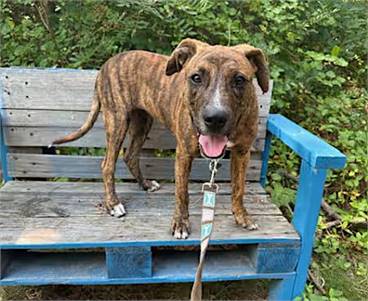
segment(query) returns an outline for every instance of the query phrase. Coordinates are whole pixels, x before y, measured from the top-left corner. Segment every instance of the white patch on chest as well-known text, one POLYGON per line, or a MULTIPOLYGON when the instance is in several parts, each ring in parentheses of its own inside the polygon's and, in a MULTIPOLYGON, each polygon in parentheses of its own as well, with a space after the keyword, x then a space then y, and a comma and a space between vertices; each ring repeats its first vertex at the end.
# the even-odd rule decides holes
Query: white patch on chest
POLYGON ((232 142, 229 140, 226 145, 227 148, 232 148, 235 144, 236 143, 232 142))

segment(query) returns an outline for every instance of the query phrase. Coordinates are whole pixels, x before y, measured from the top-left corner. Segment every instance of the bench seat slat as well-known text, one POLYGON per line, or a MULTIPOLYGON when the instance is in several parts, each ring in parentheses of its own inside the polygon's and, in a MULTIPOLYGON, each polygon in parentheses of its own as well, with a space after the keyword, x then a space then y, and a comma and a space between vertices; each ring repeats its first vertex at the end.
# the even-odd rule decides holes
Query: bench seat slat
MULTIPOLYGON (((91 156, 79 156, 49 155, 8 153, 9 175, 13 177, 31 178, 38 177, 44 177, 48 178, 53 177, 84 178, 101 178, 101 171, 100 167, 103 157, 91 156)), ((174 158, 142 158, 141 160, 142 173, 149 179, 165 179, 174 180, 174 158)), ((199 180, 208 179, 209 175, 208 164, 208 160, 204 159, 194 159, 190 177, 191 180, 199 180)), ((261 160, 258 158, 250 161, 247 171, 247 180, 252 181, 259 181, 260 173, 261 160)), ((216 177, 217 181, 223 181, 230 180, 230 159, 224 159, 221 163, 222 165, 216 177)), ((128 179, 132 179, 132 176, 121 158, 117 161, 116 178, 128 179)))
MULTIPOLYGON (((107 215, 99 217, 31 218, 12 218, 0 219, 2 230, 0 234, 0 247, 11 245, 29 246, 38 244, 51 246, 64 245, 82 244, 87 248, 92 242, 96 247, 100 242, 100 246, 109 245, 114 245, 114 242, 120 245, 172 245, 199 244, 199 229, 201 216, 195 215, 191 217, 192 231, 190 240, 183 242, 172 237, 169 229, 171 221, 171 216, 136 216, 128 215, 122 220, 107 215), (8 224, 3 226, 4 222, 8 224)), ((258 231, 250 231, 237 226, 232 215, 217 215, 215 219, 217 227, 213 234, 211 243, 223 243, 262 242, 271 240, 278 241, 292 240, 297 241, 299 238, 292 226, 288 223, 286 219, 280 216, 267 215, 253 216, 254 221, 261 226, 258 231)))
MULTIPOLYGON (((73 195, 68 194, 60 195, 34 195, 27 193, 20 193, 2 195, 1 202, 0 218, 5 218, 10 216, 25 217, 34 217, 38 218, 53 217, 57 218, 64 217, 96 217, 100 216, 104 213, 100 206, 102 204, 104 194, 73 195)), ((160 215, 171 216, 174 210, 174 201, 175 197, 173 193, 159 194, 155 194, 151 193, 147 194, 135 193, 128 194, 124 193, 118 193, 118 197, 124 201, 124 206, 129 213, 138 216, 160 215)), ((260 197, 257 195, 246 195, 245 201, 249 215, 282 215, 277 206, 267 201, 266 196, 260 197)), ((227 215, 231 214, 229 207, 231 200, 231 195, 217 195, 217 205, 216 213, 227 215)), ((192 195, 190 198, 190 216, 201 215, 202 205, 202 195, 192 195)))
MULTIPOLYGON (((172 245, 197 244, 199 239, 200 211, 201 204, 198 194, 191 194, 191 206, 190 210, 193 233, 189 240, 182 241, 172 238, 169 228, 174 202, 174 195, 173 191, 164 194, 148 193, 143 194, 136 190, 136 194, 132 193, 126 195, 126 206, 129 214, 123 219, 114 218, 94 206, 102 200, 103 194, 95 193, 101 190, 102 183, 88 183, 83 187, 84 183, 42 183, 43 188, 39 193, 25 192, 29 188, 36 187, 26 182, 17 181, 4 186, 0 198, 0 223, 2 230, 0 234, 0 248, 35 247, 72 247, 128 245, 172 245), (84 191, 83 195, 71 194, 74 188, 78 191, 84 191), (64 194, 52 192, 61 186, 64 194), (13 202, 15 206, 9 206, 9 202, 13 202), (92 189, 88 194, 87 189, 92 189)), ((259 193, 253 193, 260 189, 257 183, 248 183, 249 191, 245 196, 245 206, 261 228, 255 231, 248 231, 236 225, 231 212, 230 195, 219 195, 215 222, 216 230, 213 235, 212 243, 226 242, 231 243, 252 243, 274 240, 273 242, 298 241, 299 237, 293 228, 282 215, 278 208, 267 200, 264 190, 259 193)), ((172 184, 164 184, 162 189, 167 191, 172 189, 172 184)), ((122 183, 118 185, 118 192, 128 184, 122 183)), ((189 191, 197 190, 197 184, 189 188, 189 191)))

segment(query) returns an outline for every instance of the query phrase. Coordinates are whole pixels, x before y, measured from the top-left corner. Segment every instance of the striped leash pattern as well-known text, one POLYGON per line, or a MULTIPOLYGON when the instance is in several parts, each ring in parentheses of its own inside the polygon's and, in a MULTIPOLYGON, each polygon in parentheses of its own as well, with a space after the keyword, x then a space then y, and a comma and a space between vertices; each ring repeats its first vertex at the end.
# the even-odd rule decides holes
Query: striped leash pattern
POLYGON ((199 262, 196 273, 194 282, 191 293, 191 301, 200 301, 202 298, 202 273, 206 254, 209 243, 210 237, 212 233, 214 220, 216 199, 216 194, 218 191, 218 185, 214 183, 214 178, 217 172, 217 169, 219 165, 219 159, 215 159, 210 161, 210 165, 211 177, 210 182, 204 183, 202 187, 203 197, 202 215, 201 222, 201 232, 200 257, 199 262))

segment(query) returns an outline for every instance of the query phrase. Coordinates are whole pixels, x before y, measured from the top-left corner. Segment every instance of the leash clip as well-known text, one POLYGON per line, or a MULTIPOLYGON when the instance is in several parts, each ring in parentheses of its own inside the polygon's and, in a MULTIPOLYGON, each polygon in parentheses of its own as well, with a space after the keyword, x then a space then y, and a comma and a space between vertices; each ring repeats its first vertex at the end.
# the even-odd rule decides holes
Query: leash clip
POLYGON ((210 172, 211 170, 211 177, 209 182, 205 182, 202 186, 202 192, 204 192, 206 190, 212 191, 216 193, 218 192, 219 188, 218 184, 215 183, 215 176, 217 172, 219 167, 221 166, 219 163, 219 162, 221 158, 217 158, 219 159, 214 159, 210 160, 209 167, 210 172))

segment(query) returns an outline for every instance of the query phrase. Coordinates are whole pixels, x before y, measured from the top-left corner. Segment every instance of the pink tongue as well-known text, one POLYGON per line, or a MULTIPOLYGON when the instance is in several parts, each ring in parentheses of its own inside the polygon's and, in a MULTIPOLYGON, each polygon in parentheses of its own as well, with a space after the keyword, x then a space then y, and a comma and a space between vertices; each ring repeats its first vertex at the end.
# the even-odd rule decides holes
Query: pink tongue
POLYGON ((200 135, 199 138, 199 142, 205 155, 209 157, 219 157, 222 153, 229 139, 225 136, 210 136, 200 135))

